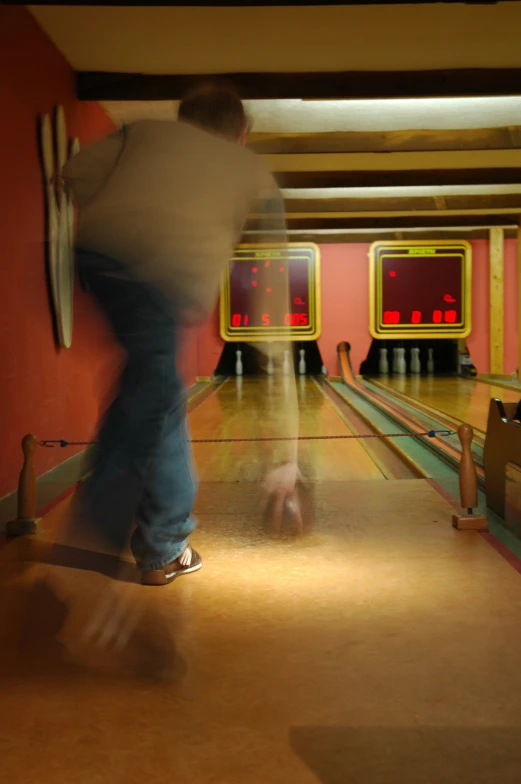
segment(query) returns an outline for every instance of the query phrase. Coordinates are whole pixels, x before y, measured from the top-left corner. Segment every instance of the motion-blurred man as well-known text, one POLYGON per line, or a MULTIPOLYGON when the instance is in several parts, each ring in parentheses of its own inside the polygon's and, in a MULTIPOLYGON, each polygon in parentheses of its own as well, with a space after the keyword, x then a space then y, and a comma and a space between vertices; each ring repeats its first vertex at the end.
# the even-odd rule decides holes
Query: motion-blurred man
MULTIPOLYGON (((178 325, 198 323, 213 311, 218 295, 220 277, 231 256, 253 203, 267 215, 270 229, 277 228, 284 239, 284 218, 282 198, 273 180, 258 158, 244 148, 249 125, 241 100, 226 86, 204 85, 190 92, 179 108, 179 122, 141 121, 80 152, 64 167, 63 180, 80 210, 77 256, 81 277, 98 302, 128 358, 118 393, 101 426, 93 470, 80 495, 81 510, 120 554, 135 521, 131 547, 145 585, 163 585, 201 568, 201 557, 188 543, 195 524, 191 516, 196 492, 196 482, 187 434, 185 392, 176 369, 178 325)), ((296 442, 291 441, 281 465, 268 472, 265 485, 278 513, 294 495, 297 476, 296 442)), ((276 411, 278 434, 297 436, 296 390, 294 384, 282 410, 276 411)))

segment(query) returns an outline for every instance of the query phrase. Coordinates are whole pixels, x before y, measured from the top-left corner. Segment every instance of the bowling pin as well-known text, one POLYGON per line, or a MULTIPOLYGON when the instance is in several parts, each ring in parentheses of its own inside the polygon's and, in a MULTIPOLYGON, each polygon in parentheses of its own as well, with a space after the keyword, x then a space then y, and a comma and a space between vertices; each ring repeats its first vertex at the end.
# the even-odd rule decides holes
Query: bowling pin
POLYGON ((268 354, 267 373, 269 375, 273 375, 274 371, 274 367, 272 354, 272 350, 271 345, 268 350, 268 354))
POLYGON ((431 348, 428 349, 427 371, 430 374, 434 373, 434 368, 433 349, 431 348))
POLYGON ((299 372, 300 375, 305 375, 306 373, 305 351, 305 350, 301 349, 300 351, 299 372))
POLYGON ((284 375, 288 375, 290 371, 289 355, 289 351, 285 350, 284 354, 283 373, 284 375))
POLYGON ((393 348, 393 358, 392 367, 393 373, 399 373, 399 348, 393 348))
POLYGON ((387 355, 387 349, 382 347, 379 351, 380 355, 379 364, 379 371, 381 375, 387 375, 389 371, 389 365, 387 355))
POLYGON ((236 363, 235 368, 236 376, 242 376, 243 374, 242 353, 242 351, 238 350, 236 352, 236 363))
POLYGON ((398 371, 400 375, 405 375, 407 370, 405 355, 405 348, 400 348, 399 351, 398 367, 398 371))
POLYGON ((421 374, 421 365, 419 355, 419 348, 411 348, 411 356, 410 369, 411 373, 416 374, 421 374))
POLYGON ((323 365, 321 369, 321 373, 326 377, 328 376, 328 372, 327 368, 323 365))

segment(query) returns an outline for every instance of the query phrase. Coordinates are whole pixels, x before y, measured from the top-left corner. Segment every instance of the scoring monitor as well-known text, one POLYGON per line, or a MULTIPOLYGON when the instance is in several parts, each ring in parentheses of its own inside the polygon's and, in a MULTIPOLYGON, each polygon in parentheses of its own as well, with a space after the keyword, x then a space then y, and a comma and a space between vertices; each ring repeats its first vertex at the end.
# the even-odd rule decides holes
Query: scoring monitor
POLYGON ((464 338, 471 333, 471 246, 465 241, 449 241, 429 242, 413 241, 405 242, 376 242, 370 248, 370 333, 375 338, 421 338, 425 337, 464 338))
POLYGON ((267 245, 239 245, 223 277, 220 306, 220 336, 226 341, 256 342, 283 339, 297 341, 308 341, 317 339, 320 334, 320 262, 318 245, 310 243, 291 243, 285 246, 267 245), (289 290, 289 296, 277 296, 289 290))

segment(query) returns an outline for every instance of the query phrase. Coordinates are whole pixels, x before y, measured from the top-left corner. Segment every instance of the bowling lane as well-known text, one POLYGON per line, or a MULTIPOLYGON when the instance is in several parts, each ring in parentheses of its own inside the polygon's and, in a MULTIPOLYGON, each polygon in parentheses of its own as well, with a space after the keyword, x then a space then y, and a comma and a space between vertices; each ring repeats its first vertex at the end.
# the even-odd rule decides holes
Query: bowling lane
POLYGON ((490 384, 462 378, 410 377, 394 377, 378 378, 378 382, 393 390, 469 424, 476 430, 486 432, 489 404, 491 397, 497 397, 505 402, 518 402, 521 397, 519 392, 490 384))
MULTIPOLYGON (((129 584, 117 595, 137 610, 133 632, 125 649, 104 649, 83 633, 113 584, 106 575, 83 568, 32 563, 25 549, 42 542, 42 536, 16 540, 0 551, 0 592, 9 599, 0 604, 0 660, 2 779, 11 784, 91 784, 95 782, 160 784, 174 771, 178 784, 297 784, 457 782, 461 784, 518 784, 521 722, 521 672, 519 667, 521 576, 478 533, 455 533, 451 523, 453 507, 425 480, 353 481, 345 467, 367 458, 359 442, 302 442, 303 455, 315 476, 341 475, 344 481, 328 481, 329 476, 315 483, 313 523, 304 537, 266 537, 254 485, 237 478, 261 475, 254 444, 195 445, 201 482, 198 528, 192 541, 203 556, 204 570, 161 589, 129 584)), ((192 412, 190 419, 194 437, 254 436, 270 432, 268 413, 281 395, 264 380, 230 380, 192 412)), ((345 423, 311 380, 301 380, 301 433, 345 433, 345 423)), ((43 519, 48 533, 66 512, 66 501, 43 519)))
MULTIPOLYGON (((248 378, 228 379, 215 394, 189 415, 192 439, 222 439, 272 437, 277 435, 273 423, 273 415, 282 404, 284 392, 283 385, 278 386, 272 377, 262 378, 248 378)), ((258 481, 262 479, 267 464, 277 462, 281 453, 281 443, 240 443, 227 442, 220 444, 194 444, 194 455, 200 482, 221 482, 258 481)), ((299 457, 307 478, 314 481, 325 479, 329 481, 342 480, 384 479, 383 475, 371 458, 360 441, 350 440, 324 441, 300 441, 299 446, 299 457)), ((313 379, 298 378, 298 390, 300 414, 299 436, 343 435, 351 432, 331 402, 327 400, 313 379)))

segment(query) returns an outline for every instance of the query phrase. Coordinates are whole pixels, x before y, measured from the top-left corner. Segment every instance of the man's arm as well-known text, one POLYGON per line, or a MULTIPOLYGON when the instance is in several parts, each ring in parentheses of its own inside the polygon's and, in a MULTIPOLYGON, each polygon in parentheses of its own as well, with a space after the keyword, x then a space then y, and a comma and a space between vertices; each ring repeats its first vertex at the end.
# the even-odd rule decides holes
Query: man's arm
POLYGON ((122 130, 102 140, 83 149, 66 163, 61 173, 62 185, 71 196, 77 206, 81 208, 87 205, 107 180, 117 162, 124 146, 125 132, 122 130))
MULTIPOLYGON (((262 365, 265 371, 270 355, 273 363, 273 379, 275 395, 269 413, 268 429, 275 437, 292 439, 287 441, 274 442, 272 465, 284 464, 293 466, 295 470, 285 472, 284 482, 295 482, 297 474, 299 416, 298 401, 294 368, 292 341, 282 339, 272 343, 262 342, 253 345, 260 352, 262 365), (283 373, 285 351, 290 353, 289 373, 283 373)), ((287 249, 287 239, 285 209, 283 197, 272 176, 270 174, 263 183, 263 187, 253 207, 257 216, 257 232, 254 242, 263 243, 273 243, 283 250, 287 249)), ((255 321, 262 324, 262 313, 270 312, 291 313, 288 264, 284 264, 285 273, 281 275, 277 289, 268 294, 259 292, 253 300, 258 311, 255 315, 255 321)), ((272 490, 268 478, 267 489, 272 490)), ((281 471, 278 478, 282 478, 281 471)))

